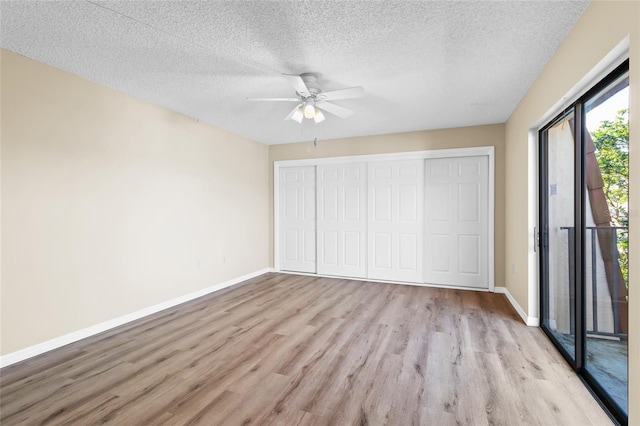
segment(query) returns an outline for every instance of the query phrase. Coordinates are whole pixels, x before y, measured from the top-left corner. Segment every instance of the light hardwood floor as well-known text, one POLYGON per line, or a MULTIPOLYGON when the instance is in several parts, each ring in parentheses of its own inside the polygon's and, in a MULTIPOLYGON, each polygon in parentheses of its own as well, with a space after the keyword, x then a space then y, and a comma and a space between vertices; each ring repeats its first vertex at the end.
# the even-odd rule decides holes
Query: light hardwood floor
POLYGON ((167 424, 242 425, 446 425, 450 424, 555 425, 611 424, 609 419, 539 329, 524 326, 503 295, 486 293, 279 274, 269 274, 1 370, 0 424, 112 424, 135 425, 167 424))

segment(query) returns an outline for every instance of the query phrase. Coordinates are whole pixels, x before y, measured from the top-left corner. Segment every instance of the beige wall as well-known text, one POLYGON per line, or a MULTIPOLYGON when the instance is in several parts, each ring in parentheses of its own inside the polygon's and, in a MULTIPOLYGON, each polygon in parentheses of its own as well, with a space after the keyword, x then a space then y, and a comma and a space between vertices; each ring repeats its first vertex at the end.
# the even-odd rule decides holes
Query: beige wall
POLYGON ((3 355, 268 267, 268 147, 4 50, 1 54, 2 190, 1 351, 3 355))
POLYGON ((382 135, 320 141, 315 149, 312 142, 273 145, 269 147, 270 187, 270 259, 273 266, 273 161, 360 155, 429 150, 489 146, 495 146, 495 282, 497 286, 504 286, 504 200, 504 124, 491 125, 382 135))
MULTIPOLYGON (((506 229, 505 274, 507 287, 522 307, 527 309, 529 301, 528 282, 532 267, 529 261, 532 248, 531 239, 532 235, 530 210, 534 207, 526 189, 535 173, 530 161, 535 152, 528 147, 528 132, 553 105, 558 101, 628 35, 630 39, 630 205, 630 281, 629 386, 630 392, 629 401, 640 401, 640 286, 640 63, 640 2, 593 1, 589 6, 523 99, 506 124, 506 196, 509 201, 506 205, 506 229)), ((630 402, 630 424, 640 425, 640 407, 630 402)))

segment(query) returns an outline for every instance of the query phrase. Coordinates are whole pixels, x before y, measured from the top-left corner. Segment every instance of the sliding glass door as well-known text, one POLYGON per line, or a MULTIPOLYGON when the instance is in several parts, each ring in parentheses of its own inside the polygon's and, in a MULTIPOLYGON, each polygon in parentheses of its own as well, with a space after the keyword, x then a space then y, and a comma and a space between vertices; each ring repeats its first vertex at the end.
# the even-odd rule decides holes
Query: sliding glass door
POLYGON ((541 147, 543 151, 544 169, 543 177, 545 182, 540 186, 546 190, 541 198, 545 219, 541 235, 544 245, 541 253, 544 257, 543 290, 545 304, 543 324, 563 353, 575 366, 576 338, 575 319, 576 315, 575 238, 575 202, 574 191, 576 182, 575 169, 574 111, 572 107, 547 126, 541 134, 541 147))
POLYGON ((628 60, 545 126, 539 133, 540 195, 539 224, 542 328, 571 365, 619 422, 626 423, 628 408, 628 360, 627 351, 628 305, 628 104, 628 60))

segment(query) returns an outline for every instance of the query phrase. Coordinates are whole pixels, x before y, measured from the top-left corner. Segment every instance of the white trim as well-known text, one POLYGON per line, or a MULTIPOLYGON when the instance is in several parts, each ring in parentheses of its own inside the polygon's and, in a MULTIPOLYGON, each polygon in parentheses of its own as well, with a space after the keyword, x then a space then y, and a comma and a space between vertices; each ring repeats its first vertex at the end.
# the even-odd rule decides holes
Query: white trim
POLYGON ((379 154, 369 154, 338 157, 329 157, 289 160, 274 161, 274 171, 280 167, 303 166, 311 166, 325 164, 338 164, 354 162, 385 161, 389 161, 411 159, 416 159, 462 157, 488 155, 493 155, 495 150, 494 146, 480 146, 482 147, 459 148, 433 150, 413 151, 379 154))
MULTIPOLYGON (((495 288, 495 146, 483 146, 477 147, 431 150, 381 154, 373 154, 338 157, 330 157, 274 161, 273 180, 273 211, 274 271, 280 272, 279 249, 280 245, 279 240, 279 172, 281 167, 306 166, 315 166, 325 164, 337 164, 354 162, 387 161, 413 159, 448 158, 477 156, 488 156, 489 162, 489 196, 488 205, 489 209, 488 240, 489 252, 488 269, 489 291, 493 292, 495 288)), ((458 287, 465 290, 471 288, 464 287, 458 287)), ((361 279, 367 281, 374 281, 366 279, 361 279)), ((412 285, 421 285, 417 284, 408 283, 412 285)))
POLYGON ((495 287, 495 293, 505 294, 508 300, 525 323, 528 326, 535 327, 539 326, 539 317, 529 317, 524 310, 515 299, 506 287, 495 287))
POLYGON ((492 145, 489 149, 488 158, 489 163, 488 190, 488 205, 489 211, 488 236, 489 254, 488 269, 489 291, 494 293, 495 289, 495 149, 492 145))
POLYGON ((533 124, 532 130, 537 131, 544 126, 567 107, 575 102, 589 90, 620 65, 629 57, 629 37, 628 35, 622 40, 580 80, 533 124))
POLYGON ((246 275, 229 280, 155 305, 118 317, 80 330, 52 339, 0 357, 0 369, 8 366, 83 339, 103 332, 161 311, 223 289, 264 274, 269 272, 273 272, 273 268, 265 268, 246 275))

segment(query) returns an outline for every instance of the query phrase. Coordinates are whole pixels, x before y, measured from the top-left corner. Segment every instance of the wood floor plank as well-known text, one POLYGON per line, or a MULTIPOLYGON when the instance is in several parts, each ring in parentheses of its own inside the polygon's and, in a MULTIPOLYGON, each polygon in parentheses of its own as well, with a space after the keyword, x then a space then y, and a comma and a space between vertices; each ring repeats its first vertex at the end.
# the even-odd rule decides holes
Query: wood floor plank
POLYGON ((503 295, 488 293, 272 273, 257 277, 233 287, 166 310, 1 370, 0 375, 0 423, 4 425, 32 424, 201 425, 419 425, 430 424, 607 425, 612 423, 540 330, 525 326, 503 295))

